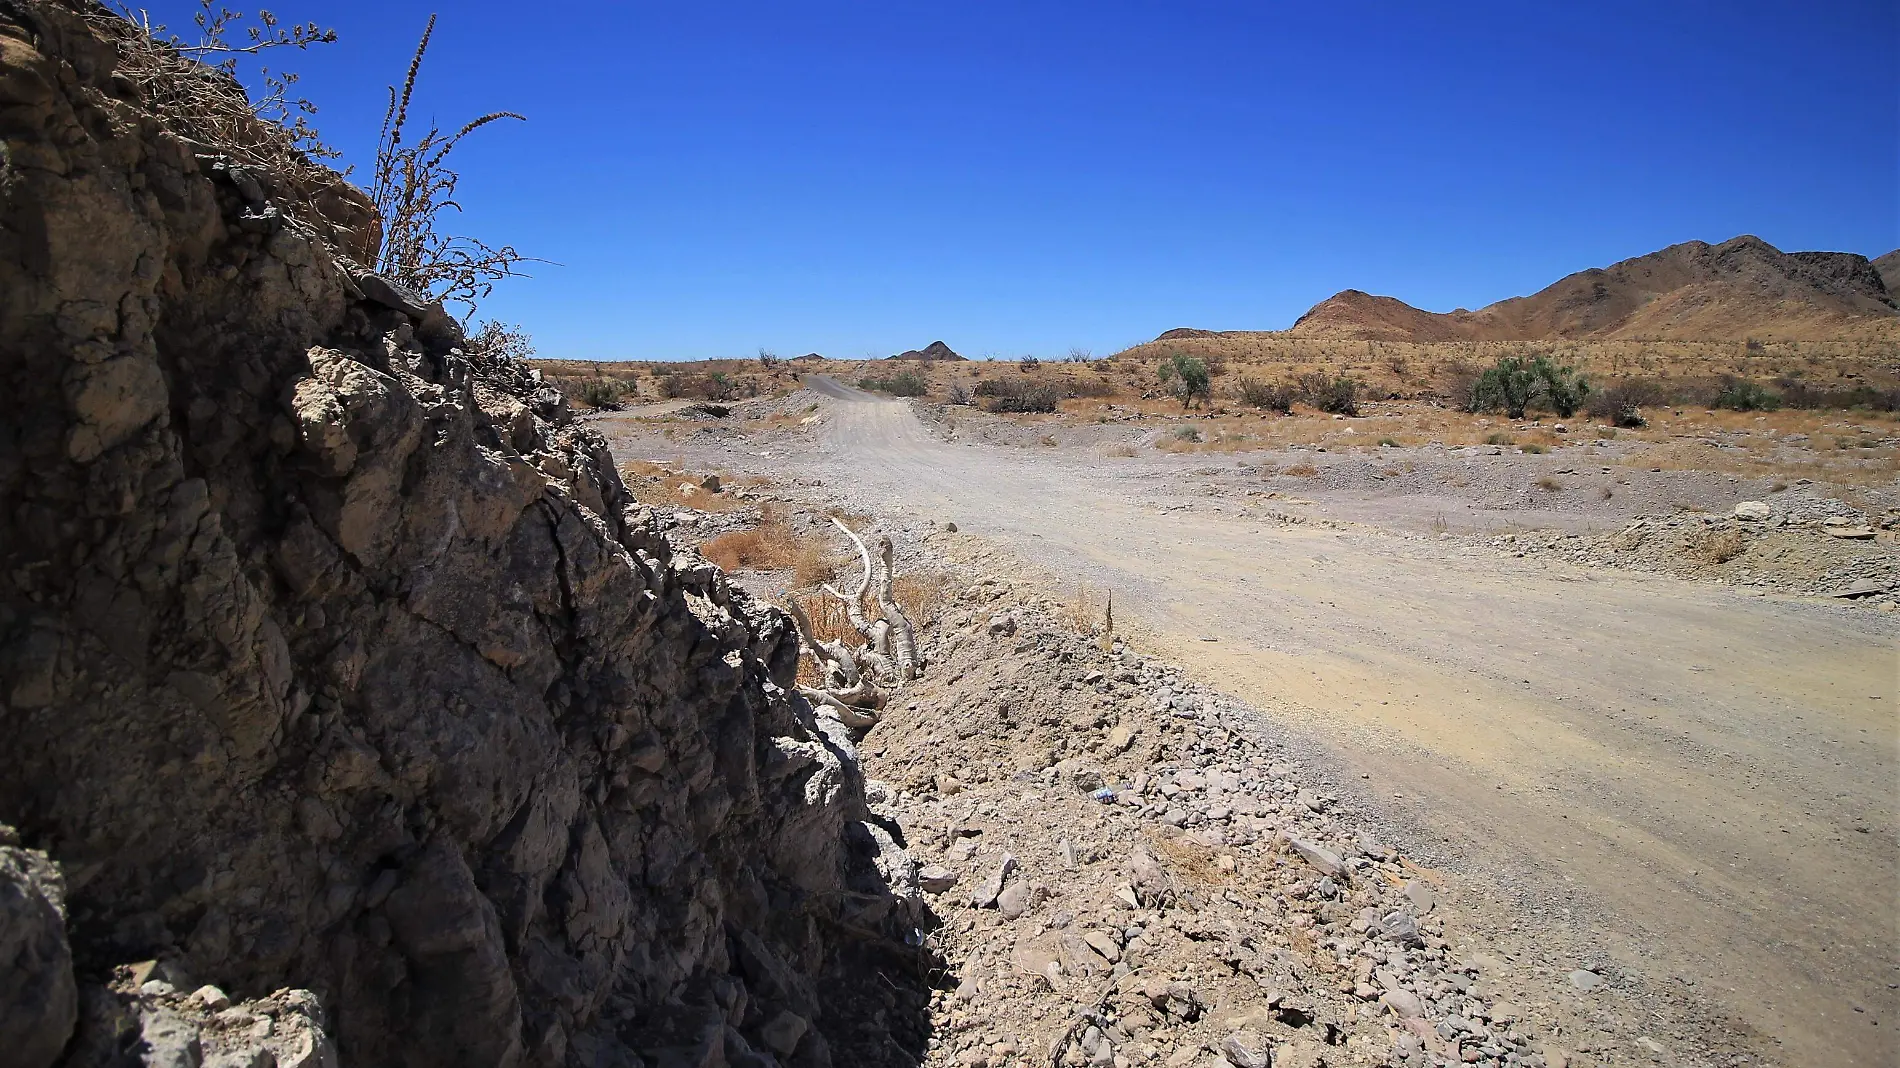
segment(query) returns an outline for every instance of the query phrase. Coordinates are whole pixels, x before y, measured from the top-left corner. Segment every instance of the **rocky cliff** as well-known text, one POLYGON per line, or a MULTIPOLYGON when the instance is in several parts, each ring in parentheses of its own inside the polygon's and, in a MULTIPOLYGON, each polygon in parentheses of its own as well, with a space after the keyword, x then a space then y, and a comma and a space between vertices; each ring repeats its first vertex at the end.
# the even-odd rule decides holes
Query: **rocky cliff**
POLYGON ((137 1060, 138 1045, 86 1037, 153 1006, 126 964, 255 999, 294 986, 321 997, 340 1059, 349 1065, 824 1064, 838 1009, 821 1006, 813 984, 837 963, 831 932, 893 922, 889 834, 867 826, 849 736, 788 693, 798 654, 791 629, 701 561, 673 558, 621 483, 598 436, 568 421, 562 401, 525 369, 472 352, 452 318, 354 265, 337 250, 373 244, 374 213, 347 184, 296 185, 177 131, 115 69, 119 55, 84 0, 0 0, 0 382, 9 406, 0 437, 0 818, 64 870, 66 922, 80 985, 81 1018, 66 1055, 137 1060))

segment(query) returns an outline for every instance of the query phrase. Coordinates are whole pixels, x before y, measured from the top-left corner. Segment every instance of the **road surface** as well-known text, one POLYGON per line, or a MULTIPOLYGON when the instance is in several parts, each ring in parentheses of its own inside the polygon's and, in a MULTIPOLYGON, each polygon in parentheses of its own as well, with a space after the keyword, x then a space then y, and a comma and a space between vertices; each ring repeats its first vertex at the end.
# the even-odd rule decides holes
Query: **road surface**
POLYGON ((1158 509, 1106 460, 942 442, 907 407, 812 376, 831 409, 825 449, 863 492, 899 510, 944 520, 1008 546, 1066 579, 1103 591, 1152 629, 1168 654, 1218 685, 1327 739, 1347 766, 1412 801, 1433 833, 1462 844, 1462 867, 1503 873, 1552 919, 1596 932, 1609 956, 1660 981, 1687 983, 1688 994, 1787 1064, 1884 1067, 1900 1063, 1897 996, 1896 649, 1871 613, 1642 575, 1548 567, 1358 527, 1338 530, 1158 509))

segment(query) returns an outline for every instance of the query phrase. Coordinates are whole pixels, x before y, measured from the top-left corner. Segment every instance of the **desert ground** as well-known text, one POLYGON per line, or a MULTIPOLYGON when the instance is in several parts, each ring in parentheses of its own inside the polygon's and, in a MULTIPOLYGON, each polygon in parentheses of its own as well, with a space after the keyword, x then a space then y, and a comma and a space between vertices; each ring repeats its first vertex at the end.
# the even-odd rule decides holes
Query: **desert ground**
MULTIPOLYGON (((826 375, 805 375, 801 392, 736 407, 724 418, 659 406, 593 417, 621 461, 736 476, 777 497, 843 509, 882 527, 932 531, 946 524, 1039 570, 1049 587, 1092 612, 1108 604, 1131 637, 1329 756, 1370 807, 1451 872, 1472 922, 1554 966, 1587 959, 1697 1007, 1707 1048, 1744 1050, 1773 1064, 1892 1064, 1900 1002, 1889 920, 1897 871, 1895 684, 1894 534, 1835 538, 1824 523, 1891 526, 1897 499, 1873 451, 1848 453, 1873 468, 1828 484, 1712 464, 1663 463, 1685 444, 1518 427, 1515 437, 1559 442, 1546 453, 1506 446, 1372 443, 1379 419, 1300 416, 1241 451, 1199 451, 1150 426, 1004 416, 874 396, 826 375), (1698 531, 1736 527, 1732 506, 1759 498, 1775 513, 1732 560, 1697 555, 1698 531), (1675 542, 1628 554, 1632 528, 1667 527, 1675 542)), ((1852 426, 1891 449, 1891 426, 1852 426)))

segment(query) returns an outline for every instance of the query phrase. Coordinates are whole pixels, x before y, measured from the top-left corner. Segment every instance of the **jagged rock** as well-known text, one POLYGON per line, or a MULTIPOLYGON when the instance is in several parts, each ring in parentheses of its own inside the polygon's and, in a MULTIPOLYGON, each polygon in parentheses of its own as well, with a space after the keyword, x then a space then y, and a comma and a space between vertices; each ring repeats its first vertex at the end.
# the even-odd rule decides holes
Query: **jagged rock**
POLYGON ((42 1068, 53 1063, 70 1037, 78 1013, 77 992, 65 926, 64 885, 58 868, 41 851, 22 849, 14 829, 0 824, 0 965, 0 1050, 4 1050, 6 1063, 26 1068, 42 1068))
MULTIPOLYGON (((318 1067, 331 1049, 353 1065, 558 1064, 572 1056, 612 1062, 662 1005, 704 1005, 712 987, 786 1004, 814 1024, 800 1049, 824 1047, 814 981, 834 960, 828 932, 875 915, 881 868, 845 843, 863 808, 851 742, 792 695, 797 650, 785 618, 673 553, 622 483, 600 434, 573 422, 560 395, 507 357, 471 352, 452 319, 355 267, 337 251, 376 246, 368 201, 342 180, 274 175, 182 137, 115 80, 109 21, 83 0, 5 0, 0 18, 0 380, 11 414, 0 427, 0 696, 0 812, 86 877, 72 893, 74 953, 94 969, 154 957, 226 990, 325 989, 336 1038, 273 1056, 318 1067), (781 924, 786 901, 822 922, 781 924)), ((128 1034, 124 1014, 88 1011, 105 1049, 128 1034)), ((11 992, 0 1019, 20 1019, 11 992)))

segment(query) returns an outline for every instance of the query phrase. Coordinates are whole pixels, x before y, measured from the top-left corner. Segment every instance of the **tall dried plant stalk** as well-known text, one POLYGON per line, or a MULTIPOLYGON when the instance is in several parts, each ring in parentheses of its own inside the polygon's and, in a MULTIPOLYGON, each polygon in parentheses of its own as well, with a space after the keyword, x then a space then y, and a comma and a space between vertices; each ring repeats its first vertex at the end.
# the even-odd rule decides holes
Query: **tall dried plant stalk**
POLYGON ((517 266, 529 260, 509 244, 494 248, 472 237, 447 234, 441 229, 443 212, 462 209, 455 197, 460 175, 448 165, 448 157, 465 136, 482 127, 504 119, 526 120, 520 113, 494 111, 466 123, 450 135, 433 124, 415 144, 405 143, 406 124, 421 65, 432 37, 437 16, 431 15, 400 90, 391 86, 376 159, 371 196, 383 220, 383 241, 376 266, 379 273, 435 299, 465 305, 471 311, 501 278, 522 276, 517 266))

